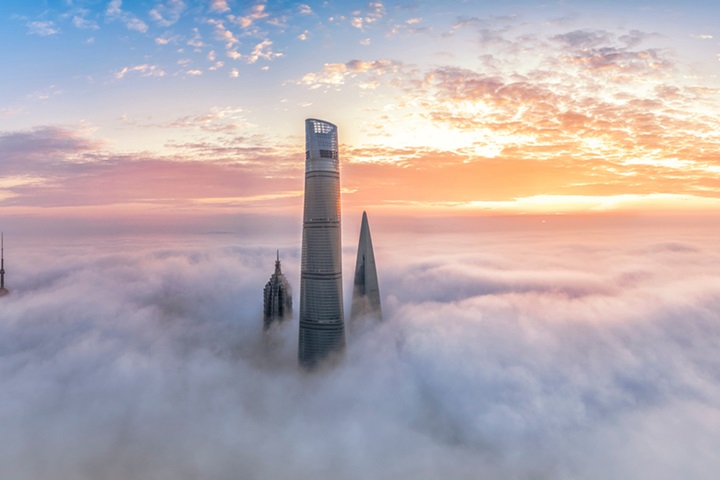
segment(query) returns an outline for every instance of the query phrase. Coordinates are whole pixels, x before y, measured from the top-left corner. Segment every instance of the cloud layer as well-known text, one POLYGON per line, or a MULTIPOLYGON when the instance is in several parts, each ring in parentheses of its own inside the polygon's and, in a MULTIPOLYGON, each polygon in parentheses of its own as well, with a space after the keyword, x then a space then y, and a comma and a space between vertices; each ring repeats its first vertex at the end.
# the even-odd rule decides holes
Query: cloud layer
MULTIPOLYGON (((712 448, 719 440, 720 365, 718 361, 720 294, 720 254, 703 231, 613 229, 580 238, 576 232, 529 230, 419 236, 408 248, 406 233, 373 228, 386 322, 363 336, 349 338, 348 356, 340 367, 308 376, 295 368, 297 322, 262 339, 261 292, 275 257, 267 239, 237 247, 227 238, 59 240, 52 245, 29 242, 6 251, 9 287, 14 291, 2 300, 0 330, 1 422, 0 475, 14 479, 149 478, 385 478, 507 478, 511 479, 712 478, 720 465, 712 448)), ((290 237, 280 242, 284 271, 298 288, 298 251, 290 237)), ((346 249, 346 273, 355 253, 346 249)))

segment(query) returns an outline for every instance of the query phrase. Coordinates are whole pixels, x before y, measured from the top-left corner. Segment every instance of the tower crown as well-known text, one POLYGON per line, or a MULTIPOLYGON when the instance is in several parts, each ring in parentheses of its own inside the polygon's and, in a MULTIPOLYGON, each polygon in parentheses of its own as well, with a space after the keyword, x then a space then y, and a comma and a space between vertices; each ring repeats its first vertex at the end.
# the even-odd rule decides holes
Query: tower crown
POLYGON ((306 119, 306 172, 321 171, 339 172, 338 142, 337 126, 329 122, 316 119, 306 119))

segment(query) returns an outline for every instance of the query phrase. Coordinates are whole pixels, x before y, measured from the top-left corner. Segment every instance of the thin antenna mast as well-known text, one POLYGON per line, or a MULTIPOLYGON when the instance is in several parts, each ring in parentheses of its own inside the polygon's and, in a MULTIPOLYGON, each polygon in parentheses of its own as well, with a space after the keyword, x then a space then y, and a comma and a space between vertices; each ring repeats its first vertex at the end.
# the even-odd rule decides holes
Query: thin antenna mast
POLYGON ((4 277, 5 273, 4 266, 4 233, 0 232, 0 296, 4 295, 4 294, 8 293, 4 286, 4 277))

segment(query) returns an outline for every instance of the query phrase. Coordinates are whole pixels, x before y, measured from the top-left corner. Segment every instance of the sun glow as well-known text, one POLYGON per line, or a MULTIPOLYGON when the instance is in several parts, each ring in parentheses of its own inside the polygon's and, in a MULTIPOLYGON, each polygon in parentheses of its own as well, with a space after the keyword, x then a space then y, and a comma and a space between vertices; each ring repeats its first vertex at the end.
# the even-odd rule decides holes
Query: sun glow
POLYGON ((535 213, 554 213, 558 214, 567 213, 596 212, 626 211, 673 210, 689 209, 708 210, 720 208, 720 199, 694 196, 690 195, 658 194, 641 195, 635 194, 624 194, 622 195, 596 196, 564 195, 540 195, 516 199, 508 201, 475 201, 466 203, 461 207, 465 209, 524 214, 535 213))

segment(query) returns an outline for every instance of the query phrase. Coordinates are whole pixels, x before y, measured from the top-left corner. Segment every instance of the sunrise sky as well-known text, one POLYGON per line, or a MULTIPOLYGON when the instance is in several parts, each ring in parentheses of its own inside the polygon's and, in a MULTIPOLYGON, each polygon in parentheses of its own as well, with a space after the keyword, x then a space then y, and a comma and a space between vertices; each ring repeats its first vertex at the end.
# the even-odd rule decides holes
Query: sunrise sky
POLYGON ((720 163, 720 4, 713 0, 593 1, 373 1, 277 2, 218 0, 60 0, 1 3, 0 10, 3 73, 0 77, 0 201, 4 218, 112 218, 130 214, 162 216, 259 213, 300 216, 302 202, 305 118, 314 117, 337 123, 340 131, 344 212, 372 211, 375 215, 431 212, 437 215, 626 212, 696 212, 719 207, 720 163))
POLYGON ((4 232, 5 285, 10 292, 0 302, 0 479, 20 480, 247 478, 364 480, 368 479, 715 480, 720 470, 720 246, 720 0, 442 0, 285 2, 248 0, 0 0, 0 231, 4 232), (344 296, 348 319, 361 211, 368 210, 385 321, 364 333, 348 329, 346 361, 316 376, 297 370, 305 118, 322 118, 339 126, 342 192, 344 296), (278 250, 293 292, 296 318, 262 337, 263 288, 273 271, 278 250))

